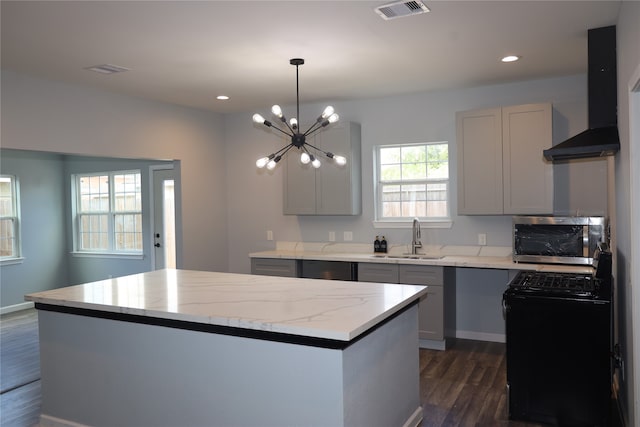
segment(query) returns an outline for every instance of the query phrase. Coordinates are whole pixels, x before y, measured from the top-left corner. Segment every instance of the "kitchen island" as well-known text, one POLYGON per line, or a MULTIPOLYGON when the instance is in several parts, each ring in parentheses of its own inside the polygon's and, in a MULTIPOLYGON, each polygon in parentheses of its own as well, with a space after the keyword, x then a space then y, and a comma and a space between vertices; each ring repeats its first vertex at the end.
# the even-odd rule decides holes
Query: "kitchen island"
POLYGON ((107 426, 124 425, 147 426, 416 426, 422 418, 419 395, 418 324, 417 302, 426 292, 426 287, 418 286, 303 279, 178 270, 162 270, 26 295, 38 308, 43 399, 41 426, 107 426))

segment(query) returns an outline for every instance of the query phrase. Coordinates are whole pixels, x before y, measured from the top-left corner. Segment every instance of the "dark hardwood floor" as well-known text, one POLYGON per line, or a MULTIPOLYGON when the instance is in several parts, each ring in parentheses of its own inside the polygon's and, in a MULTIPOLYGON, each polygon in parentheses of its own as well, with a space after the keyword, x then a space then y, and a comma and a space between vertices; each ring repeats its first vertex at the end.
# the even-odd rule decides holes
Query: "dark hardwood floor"
POLYGON ((540 424, 510 421, 507 412, 505 344, 489 342, 455 339, 446 351, 420 350, 420 379, 421 399, 424 416, 421 427, 447 426, 536 426, 540 424))
MULTIPOLYGON (((421 427, 453 426, 470 426, 487 427, 491 426, 532 427, 539 424, 510 421, 507 416, 505 344, 457 339, 446 351, 420 350, 420 395, 424 416, 421 427)), ((37 427, 41 401, 37 317, 35 309, 21 312, 4 315, 0 320, 0 404, 0 427, 37 427)))
POLYGON ((0 423, 1 427, 29 427, 37 425, 40 412, 41 399, 40 382, 40 372, 37 317, 36 309, 32 309, 4 315, 0 318, 0 423))

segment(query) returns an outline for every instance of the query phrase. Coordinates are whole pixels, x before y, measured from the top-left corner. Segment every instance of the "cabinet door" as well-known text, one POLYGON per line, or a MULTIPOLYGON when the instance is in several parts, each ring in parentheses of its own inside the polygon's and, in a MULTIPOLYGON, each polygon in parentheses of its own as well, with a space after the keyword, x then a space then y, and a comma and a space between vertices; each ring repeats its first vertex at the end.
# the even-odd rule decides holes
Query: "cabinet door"
POLYGON ((437 340, 444 340, 444 325, 445 321, 444 312, 445 311, 443 290, 444 282, 444 267, 434 266, 406 265, 399 265, 399 282, 407 284, 428 285, 427 295, 421 298, 419 304, 419 336, 422 339, 437 340))
POLYGON ((363 263, 358 263, 358 281, 384 283, 398 283, 399 279, 398 270, 398 264, 363 263))
POLYGON ((361 215, 361 158, 360 125, 356 123, 346 122, 322 130, 307 141, 312 145, 329 152, 347 157, 347 165, 339 166, 323 155, 318 157, 322 164, 319 169, 315 169, 310 164, 302 165, 299 160, 300 154, 299 150, 293 149, 284 158, 283 213, 287 215, 361 215))
POLYGON ((419 304, 419 339, 444 340, 444 305, 443 286, 429 285, 427 295, 421 298, 419 304))
POLYGON ((504 107, 502 111, 503 141, 504 206, 504 214, 553 214, 553 163, 545 161, 542 151, 552 146, 552 111, 551 104, 546 103, 504 107))
POLYGON ((486 109, 456 113, 458 172, 458 213, 467 215, 482 214, 487 215, 503 213, 503 171, 502 148, 502 117, 500 108, 486 109))
POLYGON ((361 211, 361 184, 360 161, 360 124, 348 122, 340 123, 320 132, 315 139, 318 147, 325 151, 346 156, 347 164, 343 166, 338 166, 330 159, 323 157, 323 164, 316 172, 316 213, 320 215, 359 215, 361 211))
POLYGON ((300 161, 300 154, 299 150, 292 148, 286 155, 284 159, 283 182, 284 180, 283 197, 283 213, 286 215, 308 215, 316 213, 316 172, 311 164, 303 165, 300 161))
POLYGON ((251 274, 272 276, 293 277, 297 277, 297 264, 296 260, 290 259, 277 259, 251 258, 251 274))

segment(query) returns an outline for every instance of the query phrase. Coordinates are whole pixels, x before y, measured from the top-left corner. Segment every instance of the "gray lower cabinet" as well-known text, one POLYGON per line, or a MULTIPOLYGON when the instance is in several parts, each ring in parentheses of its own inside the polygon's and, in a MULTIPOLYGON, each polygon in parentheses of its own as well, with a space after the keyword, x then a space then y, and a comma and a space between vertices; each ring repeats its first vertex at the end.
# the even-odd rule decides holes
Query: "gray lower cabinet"
POLYGON ((444 340, 445 320, 445 307, 443 287, 444 287, 444 267, 432 266, 410 265, 399 265, 399 283, 407 284, 428 285, 427 297, 420 300, 419 313, 419 335, 420 339, 424 339, 441 341, 444 340))
POLYGON ((251 274, 272 276, 293 277, 298 277, 298 264, 296 260, 292 259, 282 259, 260 258, 251 258, 251 274))
POLYGON ((398 269, 399 269, 397 264, 360 263, 359 263, 358 264, 358 281, 366 282, 385 283, 399 283, 398 269))
POLYGON ((432 347, 444 350, 445 336, 455 335, 455 269, 436 266, 366 263, 358 263, 358 280, 372 282, 428 285, 427 297, 422 299, 419 304, 419 339, 428 340, 437 345, 428 345, 422 340, 420 346, 432 347))

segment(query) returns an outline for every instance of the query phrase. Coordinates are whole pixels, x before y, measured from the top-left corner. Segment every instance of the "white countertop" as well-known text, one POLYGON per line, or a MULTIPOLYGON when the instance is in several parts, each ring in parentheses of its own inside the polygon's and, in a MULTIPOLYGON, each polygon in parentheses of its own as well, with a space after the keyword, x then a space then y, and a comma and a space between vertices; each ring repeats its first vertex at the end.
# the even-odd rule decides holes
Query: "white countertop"
POLYGON ((426 293, 426 287, 422 286, 272 277, 252 275, 167 269, 94 282, 26 295, 25 299, 37 303, 192 322, 321 338, 349 341, 404 308, 426 293))
POLYGON ((384 263, 476 268, 557 272, 586 273, 593 273, 593 268, 589 266, 547 264, 517 263, 513 261, 510 248, 504 247, 478 246, 433 246, 424 248, 422 253, 435 258, 420 258, 416 259, 395 257, 406 252, 406 246, 394 247, 388 255, 382 254, 373 254, 370 250, 371 245, 353 244, 335 244, 279 242, 277 250, 249 253, 250 258, 295 259, 322 260, 332 261, 384 263))

